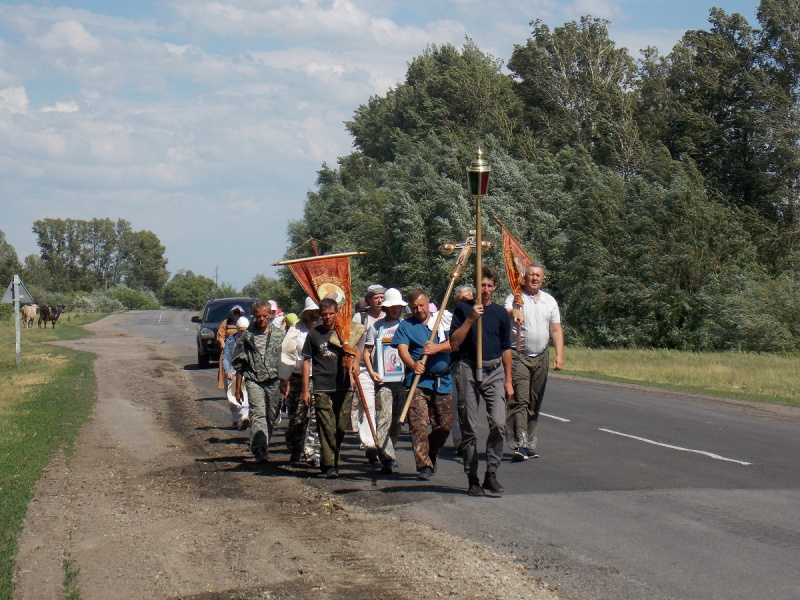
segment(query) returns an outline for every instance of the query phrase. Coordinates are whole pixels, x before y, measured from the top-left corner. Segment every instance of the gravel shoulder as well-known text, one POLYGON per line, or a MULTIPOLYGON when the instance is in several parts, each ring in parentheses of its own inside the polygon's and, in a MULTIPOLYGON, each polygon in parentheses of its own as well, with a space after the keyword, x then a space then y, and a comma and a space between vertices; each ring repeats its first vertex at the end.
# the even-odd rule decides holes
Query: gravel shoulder
POLYGON ((98 382, 98 399, 92 420, 84 426, 72 459, 56 456, 39 483, 24 524, 15 571, 16 600, 62 598, 63 561, 66 556, 77 573, 82 598, 349 598, 556 598, 554 592, 518 564, 484 546, 399 517, 390 510, 370 511, 332 496, 270 466, 262 468, 241 460, 248 454, 243 436, 220 436, 209 443, 208 431, 217 428, 199 415, 197 393, 177 358, 186 350, 131 334, 124 326, 127 314, 111 316, 90 326, 95 336, 65 345, 98 354, 95 366, 98 382))

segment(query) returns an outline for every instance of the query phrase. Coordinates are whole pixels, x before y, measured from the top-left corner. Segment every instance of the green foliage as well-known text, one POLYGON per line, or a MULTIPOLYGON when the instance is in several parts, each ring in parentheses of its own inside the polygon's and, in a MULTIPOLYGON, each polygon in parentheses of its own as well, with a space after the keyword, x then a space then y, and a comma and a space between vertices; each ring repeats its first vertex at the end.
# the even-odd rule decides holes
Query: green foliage
POLYGON ((571 22, 551 30, 539 20, 531 22, 533 31, 526 44, 516 46, 507 66, 519 80, 518 93, 524 101, 529 127, 541 137, 541 141, 556 150, 568 145, 582 147, 599 164, 616 166, 623 169, 632 168, 639 147, 638 132, 633 117, 633 96, 629 89, 635 77, 636 64, 625 48, 617 49, 608 34, 608 21, 583 16, 579 22, 571 22))
POLYGON ((178 271, 164 287, 161 294, 161 298, 164 305, 176 308, 199 310, 204 306, 207 301, 215 296, 216 286, 213 280, 201 275, 196 275, 191 271, 178 271))
POLYGON ((4 292, 7 285, 12 281, 13 275, 21 273, 22 267, 19 261, 18 256, 12 245, 6 241, 4 232, 0 229, 0 287, 2 287, 4 292))
POLYGON ((391 161, 401 153, 406 144, 417 142, 432 133, 447 143, 471 147, 490 133, 509 146, 524 145, 524 139, 516 139, 523 127, 521 102, 514 92, 513 81, 500 73, 501 62, 481 52, 470 39, 459 50, 450 45, 429 46, 422 56, 415 58, 409 65, 404 83, 389 91, 385 97, 374 97, 356 110, 354 119, 346 124, 354 138, 355 144, 365 156, 382 161, 391 161))
POLYGON ((590 170, 592 183, 578 198, 572 210, 569 239, 565 258, 570 266, 563 276, 565 313, 585 344, 596 346, 714 349, 725 346, 726 339, 708 335, 710 324, 722 317, 711 308, 731 292, 729 285, 755 267, 755 250, 734 211, 707 199, 703 190, 703 180, 689 159, 683 162, 672 162, 667 180, 650 173, 625 180, 617 174, 590 170))
POLYGON ((154 233, 147 231, 132 232, 130 222, 120 219, 115 223, 108 219, 79 220, 46 218, 34 221, 33 228, 40 251, 40 257, 26 257, 26 267, 33 283, 51 291, 90 291, 101 289, 124 282, 133 287, 139 287, 159 291, 167 279, 166 261, 163 257, 165 249, 154 233))
POLYGON ((297 290, 298 286, 289 286, 286 281, 281 279, 269 278, 262 274, 257 274, 249 284, 245 285, 242 291, 243 295, 257 298, 260 300, 275 300, 284 313, 293 312, 297 306, 302 306, 302 299, 297 290))
POLYGON ((160 308, 160 304, 154 293, 148 289, 133 289, 124 284, 121 284, 108 290, 108 295, 112 298, 118 300, 127 310, 155 310, 160 308))

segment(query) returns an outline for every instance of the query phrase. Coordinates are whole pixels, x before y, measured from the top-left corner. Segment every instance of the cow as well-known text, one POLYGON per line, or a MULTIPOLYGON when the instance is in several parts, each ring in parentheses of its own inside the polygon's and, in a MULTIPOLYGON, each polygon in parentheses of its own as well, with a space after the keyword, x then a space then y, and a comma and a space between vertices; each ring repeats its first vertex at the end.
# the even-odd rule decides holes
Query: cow
POLYGON ((44 305, 40 307, 40 313, 38 321, 38 325, 40 328, 43 321, 45 329, 47 325, 47 321, 51 321, 53 330, 55 327, 55 323, 65 309, 65 305, 44 305))
POLYGON ((25 328, 32 328, 33 323, 36 318, 38 306, 35 303, 30 305, 22 306, 21 311, 22 321, 25 328))

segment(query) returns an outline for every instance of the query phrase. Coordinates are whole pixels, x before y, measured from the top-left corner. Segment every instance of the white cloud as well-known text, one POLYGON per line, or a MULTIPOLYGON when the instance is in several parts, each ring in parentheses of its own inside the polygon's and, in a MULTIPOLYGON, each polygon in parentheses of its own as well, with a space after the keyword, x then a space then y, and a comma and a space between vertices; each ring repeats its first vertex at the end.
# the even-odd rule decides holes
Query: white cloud
POLYGON ((589 15, 594 18, 599 18, 608 20, 613 22, 622 18, 623 12, 616 1, 610 0, 575 0, 561 10, 568 20, 577 20, 582 16, 589 15))
POLYGON ((24 87, 11 87, 0 90, 0 110, 6 110, 13 114, 27 114, 29 102, 26 91, 24 87))
POLYGON ((98 52, 101 48, 101 43, 88 32, 82 23, 74 20, 69 20, 54 24, 46 34, 32 40, 46 51, 59 51, 68 50, 80 54, 92 54, 98 52))
POLYGON ((80 109, 78 105, 75 101, 71 101, 67 102, 57 102, 51 106, 45 106, 40 110, 45 113, 50 112, 71 113, 76 112, 80 109))

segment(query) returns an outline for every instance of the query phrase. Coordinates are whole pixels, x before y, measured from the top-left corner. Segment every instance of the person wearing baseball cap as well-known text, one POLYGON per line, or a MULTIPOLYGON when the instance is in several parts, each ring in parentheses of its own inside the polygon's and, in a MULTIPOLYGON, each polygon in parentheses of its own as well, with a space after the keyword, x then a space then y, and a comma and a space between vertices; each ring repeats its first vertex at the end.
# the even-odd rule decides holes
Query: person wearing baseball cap
MULTIPOLYGON (((367 457, 370 463, 378 463, 378 452, 371 431, 369 427, 364 409, 365 404, 368 408, 373 423, 375 423, 375 397, 374 382, 362 359, 359 372, 359 379, 364 395, 364 404, 354 398, 353 410, 351 414, 353 423, 357 423, 357 428, 361 442, 361 446, 366 452, 367 457)), ((365 295, 367 306, 366 310, 355 314, 352 321, 362 324, 368 330, 376 322, 386 316, 382 306, 386 290, 384 286, 378 283, 374 283, 367 288, 365 295)), ((359 342, 359 348, 363 355, 366 332, 359 342)))

